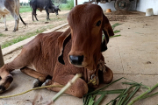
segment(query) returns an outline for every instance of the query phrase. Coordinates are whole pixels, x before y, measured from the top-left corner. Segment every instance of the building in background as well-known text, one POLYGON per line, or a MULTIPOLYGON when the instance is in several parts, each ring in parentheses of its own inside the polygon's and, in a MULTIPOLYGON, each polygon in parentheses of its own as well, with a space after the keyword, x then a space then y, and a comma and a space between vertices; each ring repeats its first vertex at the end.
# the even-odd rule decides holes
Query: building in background
MULTIPOLYGON (((132 3, 131 1, 131 5, 130 10, 135 10, 143 12, 146 12, 146 9, 151 8, 153 8, 154 15, 158 15, 158 0, 139 0, 138 5, 137 3, 137 8, 135 8, 134 2, 132 3)), ((103 10, 110 9, 113 11, 115 11, 115 9, 114 5, 115 1, 110 1, 112 2, 104 3, 99 3, 97 4, 101 6, 103 10)), ((90 0, 77 0, 78 5, 79 4, 84 4, 82 3, 87 2, 90 0)), ((76 4, 76 0, 74 0, 74 6, 76 4)))

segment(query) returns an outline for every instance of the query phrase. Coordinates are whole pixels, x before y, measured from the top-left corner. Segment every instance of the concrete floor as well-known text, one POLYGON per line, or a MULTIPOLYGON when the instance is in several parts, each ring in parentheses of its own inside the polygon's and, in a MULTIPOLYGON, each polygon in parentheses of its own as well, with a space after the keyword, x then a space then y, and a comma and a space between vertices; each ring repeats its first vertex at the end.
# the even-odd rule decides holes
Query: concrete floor
MULTIPOLYGON (((111 21, 111 24, 117 23, 121 23, 122 25, 116 27, 115 30, 121 30, 121 32, 116 34, 116 35, 121 34, 121 36, 111 38, 109 43, 108 45, 108 49, 107 51, 103 53, 107 64, 113 71, 114 73, 114 80, 123 77, 142 83, 148 86, 152 86, 158 83, 157 81, 158 79, 158 28, 157 30, 158 24, 158 16, 146 17, 144 15, 134 16, 128 16, 131 18, 126 20, 120 21, 111 21)), ((43 90, 38 90, 30 92, 24 95, 6 99, 0 99, 0 105, 32 105, 32 101, 37 94, 39 96, 37 101, 35 105, 45 105, 45 103, 51 99, 56 93, 45 89, 41 89, 43 90)), ((19 71, 18 70, 13 72, 14 78, 14 80, 10 89, 3 94, 0 94, 3 96, 20 93, 29 89, 32 88, 32 83, 34 79, 31 77, 27 76, 19 71)), ((83 103, 82 99, 78 98, 68 95, 64 94, 56 101, 54 105, 82 105, 83 103)), ((158 103, 158 95, 144 100, 142 100, 134 104, 135 105, 157 105, 158 103)), ((124 88, 127 86, 121 84, 121 80, 108 88, 109 89, 119 89, 124 88)), ((101 105, 104 105, 112 99, 116 97, 118 95, 108 95, 104 100, 101 105)), ((145 92, 144 90, 140 90, 138 94, 135 96, 137 96, 143 92, 145 92)))

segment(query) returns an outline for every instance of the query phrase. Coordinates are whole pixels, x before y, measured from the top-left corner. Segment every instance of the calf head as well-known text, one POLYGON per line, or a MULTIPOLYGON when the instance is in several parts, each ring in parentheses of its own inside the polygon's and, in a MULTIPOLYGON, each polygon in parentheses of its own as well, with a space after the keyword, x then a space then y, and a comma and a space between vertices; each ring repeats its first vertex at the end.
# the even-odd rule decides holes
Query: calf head
POLYGON ((49 7, 49 11, 48 9, 49 13, 56 13, 54 14, 58 15, 58 11, 62 11, 59 9, 59 4, 58 6, 52 5, 50 9, 49 7))
POLYGON ((63 47, 65 43, 64 41, 70 36, 72 40, 72 44, 71 49, 68 55, 69 61, 69 62, 75 66, 80 67, 85 67, 89 70, 95 70, 99 61, 100 60, 102 55, 101 53, 107 49, 107 44, 109 40, 109 36, 113 36, 114 34, 108 19, 105 16, 100 6, 93 4, 82 4, 84 5, 79 5, 73 8, 70 12, 67 19, 69 24, 70 28, 65 31, 58 39, 58 43, 60 48, 60 55, 58 59, 59 61, 60 62, 64 64, 64 62, 62 58, 63 48, 63 47), (104 41, 102 41, 102 32, 104 32, 105 37, 104 41))

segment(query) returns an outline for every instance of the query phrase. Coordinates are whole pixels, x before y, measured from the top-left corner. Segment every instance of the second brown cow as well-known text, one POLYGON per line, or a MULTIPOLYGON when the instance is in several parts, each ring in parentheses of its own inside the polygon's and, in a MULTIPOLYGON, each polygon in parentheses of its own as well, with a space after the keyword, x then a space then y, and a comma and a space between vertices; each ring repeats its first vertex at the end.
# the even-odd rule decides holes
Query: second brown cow
MULTIPOLYGON (((38 36, 23 47, 22 51, 13 61, 9 63, 4 65, 0 70, 0 78, 1 76, 0 85, 0 93, 4 92, 10 85, 13 79, 11 72, 16 69, 20 69, 24 73, 35 78, 36 78, 34 85, 34 87, 44 85, 51 85, 56 84, 65 85, 73 78, 75 74, 80 73, 82 74, 82 77, 77 80, 65 93, 73 95, 73 96, 82 97, 88 92, 89 87, 96 88, 101 83, 108 83, 112 81, 113 75, 112 71, 108 67, 103 64, 105 64, 102 52, 107 49, 107 44, 109 40, 109 36, 113 36, 114 34, 108 19, 105 16, 100 6, 93 4, 86 4, 82 5, 79 5, 73 8, 70 12, 67 19, 70 27, 64 32, 58 32, 42 33, 38 35, 38 36), (104 41, 102 41, 102 32, 104 32, 105 37, 104 41), (48 75, 52 77, 52 79, 47 79, 48 75), (88 84, 87 83, 92 80, 94 80, 92 83, 88 84)), ((51 88, 51 90, 56 91, 60 91, 61 88, 51 88)))

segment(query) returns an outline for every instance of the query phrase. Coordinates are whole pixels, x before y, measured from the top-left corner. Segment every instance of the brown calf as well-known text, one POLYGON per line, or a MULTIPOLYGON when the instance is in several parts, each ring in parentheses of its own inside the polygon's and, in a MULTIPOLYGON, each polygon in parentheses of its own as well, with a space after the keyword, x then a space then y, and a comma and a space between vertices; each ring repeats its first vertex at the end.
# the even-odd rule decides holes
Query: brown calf
MULTIPOLYGON (((75 74, 80 73, 82 74, 82 78, 77 79, 77 81, 64 93, 70 94, 74 96, 81 97, 88 92, 88 87, 96 88, 100 83, 108 83, 112 81, 113 75, 112 71, 108 67, 103 64, 105 64, 102 52, 107 49, 107 44, 109 40, 109 36, 113 36, 114 34, 110 24, 108 20, 105 16, 100 6, 93 4, 86 4, 82 5, 79 5, 73 8, 70 12, 67 19, 70 27, 64 32, 58 32, 42 33, 38 35, 38 36, 23 47, 22 51, 13 61, 9 63, 4 65, 0 70, 1 81, 0 82, 0 92, 4 92, 9 86, 13 79, 10 73, 11 72, 16 69, 20 69, 22 72, 35 78, 36 78, 34 85, 35 86, 56 84, 64 85, 73 78, 75 74), (102 31, 104 32, 105 38, 102 43, 102 31), (49 75, 53 78, 50 80, 46 80, 49 75), (92 80, 94 80, 92 83, 88 84, 87 83, 92 80)), ((51 88, 51 90, 56 91, 60 91, 61 88, 51 88)))

